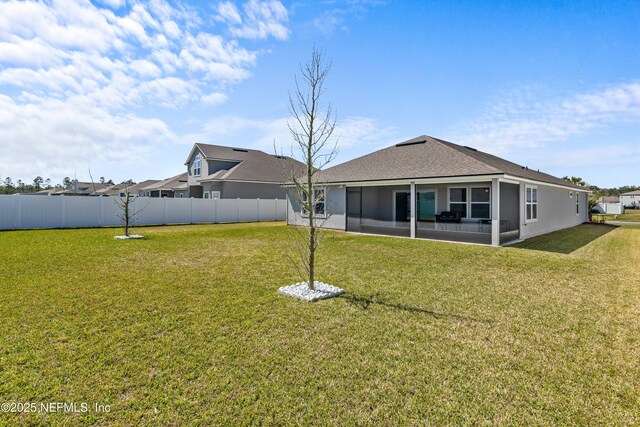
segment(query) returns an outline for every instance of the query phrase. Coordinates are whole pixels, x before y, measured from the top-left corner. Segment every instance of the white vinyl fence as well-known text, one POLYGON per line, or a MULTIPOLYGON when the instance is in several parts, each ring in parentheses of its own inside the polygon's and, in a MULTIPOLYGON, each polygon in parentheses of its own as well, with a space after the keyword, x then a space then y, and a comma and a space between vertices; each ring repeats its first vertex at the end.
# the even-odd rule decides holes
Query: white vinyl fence
POLYGON ((624 208, 622 204, 620 203, 599 203, 595 205, 594 210, 595 210, 601 213, 614 214, 623 214, 624 212, 624 208))
MULTIPOLYGON (((123 224, 118 215, 122 215, 122 210, 115 203, 116 197, 62 196, 18 195, 0 195, 0 230, 62 228, 117 226, 123 224)), ((155 225, 178 224, 245 222, 282 220, 286 219, 286 200, 270 199, 210 199, 137 197, 132 204, 132 212, 140 212, 134 217, 133 225, 155 225)))

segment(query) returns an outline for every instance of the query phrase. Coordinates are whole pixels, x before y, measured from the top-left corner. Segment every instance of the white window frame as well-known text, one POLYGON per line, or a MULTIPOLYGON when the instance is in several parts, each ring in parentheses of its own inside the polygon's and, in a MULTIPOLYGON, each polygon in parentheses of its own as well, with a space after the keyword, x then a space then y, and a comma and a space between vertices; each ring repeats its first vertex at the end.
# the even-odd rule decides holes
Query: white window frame
POLYGON ((219 191, 212 191, 210 192, 211 196, 211 199, 220 199, 221 192, 219 191))
POLYGON ((208 191, 204 191, 203 194, 203 198, 206 199, 210 199, 210 192, 208 191))
POLYGON ((524 211, 525 223, 537 222, 539 215, 539 191, 537 186, 533 185, 529 185, 525 185, 524 204, 524 211), (532 218, 527 218, 527 205, 531 205, 532 218), (531 190, 532 197, 532 201, 530 203, 527 199, 527 190, 531 190), (533 204, 537 207, 535 208, 536 213, 535 218, 533 216, 533 204), (533 193, 534 189, 536 195, 534 203, 533 199, 533 193))
POLYGON ((573 197, 573 191, 569 191, 569 198, 572 199, 573 197))
POLYGON ((478 185, 469 185, 463 186, 459 185, 447 186, 447 210, 451 212, 451 203, 458 204, 466 203, 466 216, 461 219, 476 220, 487 219, 491 219, 493 206, 491 200, 491 186, 487 184, 482 184, 478 185), (485 204, 489 205, 489 217, 473 217, 472 215, 471 208, 472 204, 485 204), (489 189, 489 202, 472 202, 472 189, 489 189), (451 196, 450 189, 466 189, 466 202, 451 202, 451 196))
MULTIPOLYGON (((322 213, 314 213, 313 216, 320 218, 326 218, 327 213, 326 209, 327 195, 326 187, 314 187, 312 194, 313 199, 316 200, 316 191, 323 191, 324 194, 323 209, 322 213)), ((303 206, 301 206, 301 212, 303 217, 308 217, 309 213, 305 211, 303 206)), ((307 194, 303 191, 301 191, 300 200, 304 203, 305 194, 307 194)))
POLYGON ((492 219, 491 192, 491 186, 489 185, 475 186, 471 185, 473 186, 469 186, 468 193, 468 202, 469 204, 467 209, 468 213, 468 218, 471 219, 481 220, 482 219, 492 219), (473 204, 482 204, 489 205, 489 213, 488 217, 473 217, 471 208, 473 204), (472 202, 472 189, 488 189, 489 197, 488 202, 472 202))
POLYGON ((201 174, 201 160, 200 153, 197 153, 194 158, 193 167, 193 175, 196 176, 200 176, 201 174))
POLYGON ((447 189, 447 209, 450 213, 451 211, 451 195, 450 190, 453 189, 465 189, 466 191, 466 198, 465 202, 452 202, 455 204, 460 204, 464 203, 467 205, 466 208, 466 216, 461 218, 466 219, 468 219, 470 214, 469 202, 470 198, 469 189, 467 186, 462 186, 456 185, 454 186, 448 186, 447 189))

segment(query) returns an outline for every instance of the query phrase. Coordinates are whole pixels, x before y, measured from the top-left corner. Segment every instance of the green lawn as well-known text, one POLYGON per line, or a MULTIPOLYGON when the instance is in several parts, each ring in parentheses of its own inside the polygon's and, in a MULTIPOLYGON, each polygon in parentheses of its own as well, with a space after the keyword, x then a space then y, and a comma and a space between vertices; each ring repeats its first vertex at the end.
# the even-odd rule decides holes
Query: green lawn
POLYGON ((615 215, 613 214, 599 214, 593 215, 599 217, 604 217, 606 221, 611 221, 634 222, 640 222, 640 210, 633 210, 627 209, 624 214, 615 215))
POLYGON ((0 425, 308 425, 509 424, 640 425, 640 227, 581 226, 505 248, 333 233, 320 254, 320 279, 348 290, 344 297, 308 304, 277 295, 277 287, 298 281, 281 252, 287 241, 287 227, 276 223, 141 228, 145 241, 115 241, 113 229, 0 232, 0 402, 69 402, 110 405, 109 413, 0 414, 0 425))

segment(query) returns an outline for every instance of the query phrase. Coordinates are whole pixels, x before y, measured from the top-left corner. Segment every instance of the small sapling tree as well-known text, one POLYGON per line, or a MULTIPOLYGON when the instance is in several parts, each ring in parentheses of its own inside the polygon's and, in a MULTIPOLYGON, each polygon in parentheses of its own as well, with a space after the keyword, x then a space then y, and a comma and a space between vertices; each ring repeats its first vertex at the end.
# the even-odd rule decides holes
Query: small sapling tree
POLYGON ((290 186, 289 197, 300 206, 305 220, 304 227, 293 226, 293 255, 287 255, 307 282, 310 289, 315 290, 316 260, 316 252, 323 238, 322 224, 330 214, 327 209, 325 189, 317 175, 323 167, 335 159, 338 152, 337 146, 338 140, 333 136, 336 129, 336 119, 330 104, 323 105, 322 101, 325 93, 325 81, 332 65, 325 63, 324 53, 314 47, 310 61, 300 68, 300 75, 295 77, 295 89, 293 94, 289 93, 289 110, 292 118, 288 125, 293 142, 292 157, 298 157, 305 167, 303 173, 292 165, 288 169, 290 186))

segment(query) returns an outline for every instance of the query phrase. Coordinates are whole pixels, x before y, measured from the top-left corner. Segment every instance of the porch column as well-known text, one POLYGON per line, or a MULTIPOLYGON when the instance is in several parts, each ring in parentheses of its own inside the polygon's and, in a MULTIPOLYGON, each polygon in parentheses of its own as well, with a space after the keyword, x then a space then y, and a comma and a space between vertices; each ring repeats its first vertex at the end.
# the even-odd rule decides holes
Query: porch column
POLYGON ((491 196, 491 209, 492 229, 491 234, 492 232, 491 244, 494 246, 500 246, 500 183, 497 177, 492 179, 491 196))
POLYGON ((410 224, 411 230, 410 235, 411 239, 416 237, 416 189, 415 182, 411 182, 410 185, 410 224))

